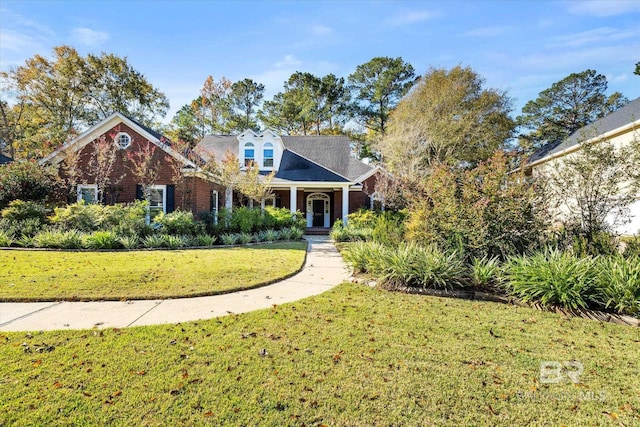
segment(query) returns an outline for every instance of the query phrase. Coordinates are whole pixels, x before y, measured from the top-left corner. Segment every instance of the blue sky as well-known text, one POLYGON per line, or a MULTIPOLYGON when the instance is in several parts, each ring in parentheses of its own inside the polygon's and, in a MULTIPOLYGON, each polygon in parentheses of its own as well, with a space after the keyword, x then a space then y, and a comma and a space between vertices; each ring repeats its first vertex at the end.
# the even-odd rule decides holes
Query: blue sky
POLYGON ((283 83, 294 71, 307 71, 320 76, 330 73, 346 77, 359 65, 376 56, 401 57, 412 64, 420 75, 432 67, 470 66, 485 78, 488 86, 505 90, 514 98, 515 116, 527 101, 536 97, 538 93, 569 74, 591 68, 605 75, 609 82, 609 92, 620 91, 630 99, 640 97, 640 76, 633 75, 635 63, 640 61, 640 1, 410 1, 347 1, 234 1, 23 1, 3 0, 0 4, 0 70, 16 67, 35 54, 49 56, 54 45, 69 44, 83 54, 105 52, 127 57, 130 63, 169 98, 172 107, 164 121, 169 120, 180 107, 196 97, 207 75, 234 81, 249 77, 265 85, 267 98, 282 90, 283 83))

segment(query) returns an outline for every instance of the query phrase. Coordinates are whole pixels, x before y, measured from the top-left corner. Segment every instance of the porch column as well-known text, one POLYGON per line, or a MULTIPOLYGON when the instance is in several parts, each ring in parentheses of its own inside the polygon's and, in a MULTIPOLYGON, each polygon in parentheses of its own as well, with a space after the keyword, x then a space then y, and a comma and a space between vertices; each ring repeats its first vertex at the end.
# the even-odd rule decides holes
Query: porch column
POLYGON ((229 210, 231 210, 232 206, 233 196, 233 191, 232 187, 228 186, 225 189, 225 208, 229 210))
POLYGON ((297 186, 291 186, 290 189, 290 209, 292 214, 295 214, 297 209, 297 186))
POLYGON ((349 205, 349 185, 346 185, 342 190, 342 221, 345 226, 346 226, 348 221, 349 205))

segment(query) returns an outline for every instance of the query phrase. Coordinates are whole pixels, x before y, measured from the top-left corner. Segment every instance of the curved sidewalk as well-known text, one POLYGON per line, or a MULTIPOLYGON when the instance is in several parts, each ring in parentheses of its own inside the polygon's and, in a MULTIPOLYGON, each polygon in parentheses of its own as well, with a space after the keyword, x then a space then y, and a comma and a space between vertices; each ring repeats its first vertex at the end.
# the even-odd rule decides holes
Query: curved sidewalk
POLYGON ((349 277, 349 272, 335 246, 325 236, 305 236, 309 243, 306 263, 298 274, 274 284, 255 289, 214 296, 174 299, 152 300, 85 302, 0 303, 0 331, 31 331, 65 329, 112 328, 182 322, 213 318, 230 314, 247 312, 270 307, 275 304, 282 304, 319 294, 341 283, 349 277))

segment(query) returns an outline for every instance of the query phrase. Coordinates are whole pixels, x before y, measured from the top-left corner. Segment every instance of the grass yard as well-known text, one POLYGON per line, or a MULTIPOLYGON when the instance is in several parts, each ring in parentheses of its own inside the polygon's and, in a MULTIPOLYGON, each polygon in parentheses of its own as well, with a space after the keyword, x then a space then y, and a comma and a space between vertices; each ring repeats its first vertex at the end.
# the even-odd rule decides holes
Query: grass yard
POLYGON ((640 329, 576 319, 508 305, 391 293, 354 284, 343 284, 323 295, 257 312, 192 323, 123 329, 0 334, 0 425, 130 425, 391 426, 525 426, 559 425, 627 426, 640 425, 640 329), (579 383, 541 384, 539 377, 541 361, 578 361, 585 366, 579 383))
POLYGON ((10 301, 87 300, 114 300, 163 298, 200 295, 209 295, 254 287, 277 280, 297 272, 304 262, 306 247, 305 242, 279 242, 248 247, 187 250, 96 252, 72 252, 5 250, 0 251, 0 300, 10 301))

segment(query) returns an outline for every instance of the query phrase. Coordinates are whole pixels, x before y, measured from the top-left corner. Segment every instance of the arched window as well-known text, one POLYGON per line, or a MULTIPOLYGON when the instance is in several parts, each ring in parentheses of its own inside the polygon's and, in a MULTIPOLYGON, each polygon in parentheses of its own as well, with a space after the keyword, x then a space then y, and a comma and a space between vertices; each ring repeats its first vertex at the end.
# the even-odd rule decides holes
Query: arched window
POLYGON ((272 144, 268 142, 264 144, 263 149, 263 166, 266 167, 273 167, 274 163, 274 153, 273 144, 272 144))
POLYGON ((251 165, 255 160, 255 148, 253 143, 246 143, 244 147, 244 163, 245 167, 247 167, 251 165))
POLYGON ((384 211, 385 209, 384 202, 384 198, 382 194, 378 192, 374 192, 370 197, 370 210, 384 211))

